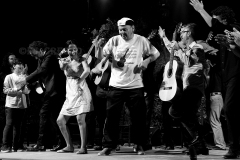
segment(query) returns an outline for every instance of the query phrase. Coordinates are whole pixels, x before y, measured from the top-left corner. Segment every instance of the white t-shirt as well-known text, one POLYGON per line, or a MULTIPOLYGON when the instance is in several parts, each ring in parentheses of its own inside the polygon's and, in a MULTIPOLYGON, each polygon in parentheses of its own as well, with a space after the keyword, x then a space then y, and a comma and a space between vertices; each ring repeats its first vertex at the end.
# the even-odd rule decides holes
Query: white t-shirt
POLYGON ((128 89, 140 88, 143 87, 142 76, 141 72, 142 73, 140 69, 138 69, 137 65, 143 61, 143 57, 151 55, 151 54, 156 55, 158 54, 158 50, 153 46, 150 43, 145 37, 135 34, 134 33, 134 37, 129 41, 125 41, 120 35, 112 37, 106 44, 103 49, 103 53, 104 55, 112 53, 113 54, 112 65, 111 76, 110 80, 109 85, 117 88, 128 89), (118 67, 117 62, 126 54, 125 58, 126 60, 123 67, 118 67))

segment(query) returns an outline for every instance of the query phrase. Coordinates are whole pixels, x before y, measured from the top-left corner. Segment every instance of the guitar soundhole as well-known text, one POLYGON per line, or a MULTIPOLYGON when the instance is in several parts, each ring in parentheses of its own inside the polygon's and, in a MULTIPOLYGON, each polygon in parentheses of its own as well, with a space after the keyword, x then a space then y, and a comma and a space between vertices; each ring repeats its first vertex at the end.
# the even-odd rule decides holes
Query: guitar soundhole
POLYGON ((106 63, 102 63, 101 69, 102 68, 104 68, 105 64, 106 63))
POLYGON ((167 74, 169 78, 170 76, 171 78, 172 73, 172 69, 169 69, 167 74))
POLYGON ((164 87, 163 90, 171 90, 173 88, 171 87, 164 87))

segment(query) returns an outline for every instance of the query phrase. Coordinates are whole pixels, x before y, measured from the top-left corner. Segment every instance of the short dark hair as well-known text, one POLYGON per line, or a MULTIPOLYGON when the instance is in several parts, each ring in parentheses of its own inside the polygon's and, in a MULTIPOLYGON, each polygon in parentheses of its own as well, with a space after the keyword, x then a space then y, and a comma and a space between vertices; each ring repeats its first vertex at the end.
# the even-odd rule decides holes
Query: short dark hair
POLYGON ((42 49, 44 51, 46 51, 47 47, 47 43, 46 43, 39 41, 35 41, 31 43, 28 48, 30 51, 34 49, 35 50, 40 51, 42 49))
POLYGON ((18 65, 24 65, 24 64, 21 60, 17 60, 13 65, 13 66, 18 65))
POLYGON ((183 27, 186 27, 190 30, 192 38, 195 40, 198 38, 198 34, 196 33, 198 33, 197 28, 198 30, 197 24, 193 23, 188 23, 190 24, 187 24, 183 27))
POLYGON ((232 9, 227 6, 220 6, 218 7, 211 12, 212 15, 218 16, 222 17, 220 18, 224 20, 225 18, 227 22, 228 23, 232 23, 236 22, 235 15, 235 14, 232 9))

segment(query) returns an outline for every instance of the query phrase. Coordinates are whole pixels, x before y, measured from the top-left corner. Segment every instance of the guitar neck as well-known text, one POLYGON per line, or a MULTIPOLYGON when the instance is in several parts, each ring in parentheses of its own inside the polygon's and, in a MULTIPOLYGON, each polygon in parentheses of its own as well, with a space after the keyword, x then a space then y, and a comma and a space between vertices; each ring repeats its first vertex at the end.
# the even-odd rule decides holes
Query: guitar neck
MULTIPOLYGON (((92 51, 92 50, 94 47, 95 46, 94 43, 93 43, 90 48, 86 56, 86 59, 88 59, 92 51)), ((94 39, 97 40, 98 40, 99 35, 94 39)))
POLYGON ((87 54, 86 59, 88 59, 88 57, 89 57, 91 52, 94 47, 94 44, 92 44, 87 54))
POLYGON ((174 50, 172 49, 171 48, 170 56, 169 65, 169 69, 172 69, 173 63, 174 54, 174 50))
POLYGON ((104 59, 103 64, 105 64, 110 57, 110 54, 109 54, 105 57, 105 61, 104 59))

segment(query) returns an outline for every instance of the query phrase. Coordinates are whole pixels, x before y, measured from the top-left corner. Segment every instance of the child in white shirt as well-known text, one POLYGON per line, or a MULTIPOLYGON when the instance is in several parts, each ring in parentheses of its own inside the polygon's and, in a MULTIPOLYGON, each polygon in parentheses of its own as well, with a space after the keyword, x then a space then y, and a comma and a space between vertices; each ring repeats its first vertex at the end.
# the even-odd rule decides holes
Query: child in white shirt
POLYGON ((24 94, 29 94, 30 90, 26 86, 22 86, 18 85, 18 80, 25 76, 23 73, 24 71, 24 67, 22 63, 20 62, 16 62, 13 66, 13 73, 10 74, 5 77, 3 91, 6 95, 7 93, 5 105, 6 123, 3 133, 3 143, 2 147, 1 152, 8 153, 6 152, 11 152, 13 147, 13 151, 17 151, 18 147, 18 143, 20 131, 20 127, 23 119, 24 112, 27 107, 26 95, 24 94))

